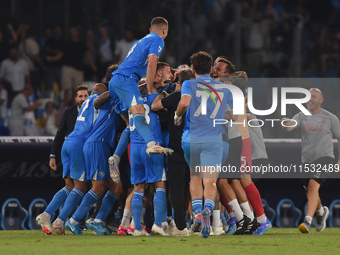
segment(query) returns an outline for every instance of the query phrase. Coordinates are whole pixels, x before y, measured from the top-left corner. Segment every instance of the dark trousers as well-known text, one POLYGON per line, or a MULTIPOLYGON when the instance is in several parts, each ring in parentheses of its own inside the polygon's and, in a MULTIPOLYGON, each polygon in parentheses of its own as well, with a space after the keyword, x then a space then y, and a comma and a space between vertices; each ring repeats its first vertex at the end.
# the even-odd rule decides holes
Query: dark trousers
POLYGON ((174 150, 174 153, 168 157, 168 182, 170 190, 171 202, 175 213, 174 218, 176 226, 179 230, 183 230, 186 226, 186 205, 187 199, 185 199, 185 192, 188 196, 188 187, 190 179, 190 171, 188 166, 185 160, 183 152, 178 152, 178 150, 174 150), (186 191, 185 186, 187 189, 186 191))

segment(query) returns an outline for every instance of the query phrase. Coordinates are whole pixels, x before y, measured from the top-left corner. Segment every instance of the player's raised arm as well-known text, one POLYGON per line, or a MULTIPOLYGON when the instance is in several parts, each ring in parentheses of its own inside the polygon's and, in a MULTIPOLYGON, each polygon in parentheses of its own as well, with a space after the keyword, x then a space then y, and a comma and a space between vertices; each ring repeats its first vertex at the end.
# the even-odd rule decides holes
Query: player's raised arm
POLYGON ((103 105, 104 105, 106 101, 107 102, 111 97, 109 93, 109 91, 107 91, 105 92, 98 97, 98 98, 94 100, 94 107, 97 109, 101 109, 103 105))
POLYGON ((146 76, 147 80, 147 84, 148 94, 150 95, 152 92, 153 82, 155 78, 157 67, 158 57, 156 54, 152 54, 149 56, 149 60, 147 70, 147 74, 146 76))

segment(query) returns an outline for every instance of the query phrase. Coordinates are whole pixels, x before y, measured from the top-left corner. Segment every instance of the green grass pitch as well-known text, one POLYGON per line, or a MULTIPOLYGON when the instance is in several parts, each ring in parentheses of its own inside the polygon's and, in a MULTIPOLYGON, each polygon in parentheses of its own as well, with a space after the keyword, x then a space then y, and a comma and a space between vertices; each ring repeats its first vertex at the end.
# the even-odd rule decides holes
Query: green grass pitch
POLYGON ((267 232, 262 236, 211 236, 205 240, 201 236, 178 237, 165 237, 157 236, 143 237, 121 236, 101 236, 93 235, 92 231, 84 231, 85 236, 75 236, 72 234, 65 236, 47 236, 43 232, 38 230, 32 231, 0 231, 0 255, 9 254, 67 254, 71 255, 82 254, 104 255, 129 254, 133 255, 138 254, 172 254, 176 255, 183 254, 188 254, 192 255, 201 254, 211 255, 226 254, 236 255, 241 254, 271 254, 275 255, 282 254, 340 254, 340 229, 334 228, 326 228, 323 232, 317 233, 314 228, 310 234, 302 234, 296 229, 285 229, 273 228, 267 232))

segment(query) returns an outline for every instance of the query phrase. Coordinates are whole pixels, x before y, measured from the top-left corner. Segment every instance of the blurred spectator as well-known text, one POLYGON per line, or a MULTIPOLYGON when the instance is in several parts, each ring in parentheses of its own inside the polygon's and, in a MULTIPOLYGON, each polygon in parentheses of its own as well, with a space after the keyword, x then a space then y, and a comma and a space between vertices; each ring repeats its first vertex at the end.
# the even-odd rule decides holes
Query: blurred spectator
POLYGON ((319 71, 317 64, 314 62, 310 62, 306 64, 305 71, 303 72, 302 77, 307 78, 316 78, 321 77, 321 73, 319 71))
POLYGON ((191 9, 188 13, 188 17, 187 17, 190 24, 191 40, 192 40, 194 44, 193 49, 195 52, 199 50, 201 50, 201 48, 205 46, 206 34, 207 29, 209 21, 205 12, 202 5, 198 4, 193 4, 191 9))
POLYGON ((62 31, 60 26, 56 25, 54 28, 52 37, 47 39, 45 47, 45 63, 46 67, 45 78, 45 90, 43 96, 47 98, 54 98, 54 94, 52 94, 54 90, 54 84, 57 83, 61 87, 61 74, 62 58, 64 54, 63 49, 62 31))
POLYGON ((51 38, 52 38, 53 34, 53 32, 51 28, 50 27, 46 27, 45 30, 45 34, 38 39, 37 42, 38 40, 38 46, 39 44, 40 51, 43 51, 44 52, 46 45, 47 40, 51 38))
POLYGON ((277 44, 275 41, 271 43, 270 48, 268 52, 267 58, 268 62, 274 64, 277 68, 281 69, 283 67, 287 67, 287 62, 288 62, 286 54, 283 51, 279 49, 277 44))
POLYGON ((118 63, 123 61, 128 53, 130 49, 136 40, 134 36, 134 34, 132 30, 128 29, 124 31, 124 38, 118 41, 116 45, 114 61, 114 63, 118 63))
POLYGON ((95 66, 94 61, 92 57, 88 48, 84 42, 80 40, 79 32, 77 27, 70 27, 70 40, 65 43, 64 47, 64 51, 62 73, 62 87, 64 91, 64 102, 68 105, 71 103, 72 95, 74 91, 78 85, 83 83, 84 79, 84 64, 83 60, 86 55, 86 57, 89 65, 95 73, 97 71, 97 67, 95 66))
POLYGON ((267 19, 263 19, 261 12, 255 12, 253 9, 249 18, 244 18, 245 28, 245 36, 244 38, 246 43, 247 49, 247 64, 248 68, 254 69, 254 64, 255 58, 261 58, 262 62, 267 62, 267 49, 269 48, 270 40, 269 30, 270 28, 270 21, 267 19))
MULTIPOLYGON (((286 19, 287 15, 283 7, 275 2, 275 0, 268 0, 267 5, 263 8, 263 12, 266 16, 271 18, 272 19, 277 22, 282 22, 285 17, 286 19)), ((256 2, 258 1, 253 1, 256 2)))
POLYGON ((331 27, 332 26, 338 27, 340 24, 340 1, 336 0, 332 0, 330 1, 333 6, 333 10, 331 11, 331 15, 329 17, 328 23, 331 27))
POLYGON ((26 84, 30 84, 30 76, 27 63, 23 58, 19 58, 18 50, 16 46, 11 46, 9 52, 9 58, 2 61, 0 69, 0 84, 3 84, 4 81, 8 82, 11 85, 7 89, 9 96, 9 102, 12 98, 23 90, 26 84))
MULTIPOLYGON (((37 125, 36 115, 38 109, 37 109, 33 111, 27 111, 25 112, 24 121, 24 131, 26 136, 36 136, 40 135, 40 132, 37 125)), ((33 92, 27 99, 28 104, 29 106, 34 104, 35 103, 37 98, 35 93, 33 92)), ((40 109, 41 104, 40 100, 38 103, 40 109)))
MULTIPOLYGON (((86 32, 86 36, 85 41, 89 52, 91 56, 91 60, 96 64, 98 56, 98 50, 94 37, 94 33, 93 29, 88 29, 86 32)), ((97 75, 97 70, 94 70, 91 66, 92 63, 90 62, 86 55, 83 57, 85 65, 84 66, 84 79, 87 81, 94 81, 96 82, 98 80, 97 75)))
POLYGON ((325 64, 323 72, 324 72, 324 77, 329 78, 334 78, 338 77, 338 68, 337 60, 335 58, 331 58, 331 57, 326 59, 326 64, 325 64))
POLYGON ((8 29, 10 33, 12 38, 9 41, 10 44, 17 44, 18 40, 18 35, 23 28, 28 28, 24 25, 20 25, 18 30, 17 33, 14 29, 12 24, 10 23, 8 24, 7 25, 7 29, 8 29))
POLYGON ((29 106, 28 99, 33 93, 33 89, 31 85, 25 85, 24 90, 20 93, 15 96, 11 105, 11 114, 8 122, 8 126, 10 130, 11 135, 14 136, 34 135, 38 135, 36 123, 32 123, 25 119, 25 114, 31 112, 35 111, 42 103, 35 101, 29 106))
POLYGON ((7 90, 5 88, 1 83, 0 86, 0 126, 4 126, 7 115, 7 105, 8 97, 7 90))
POLYGON ((26 60, 30 74, 31 78, 31 84, 33 87, 36 94, 41 88, 42 74, 43 65, 42 61, 40 57, 40 50, 38 42, 36 40, 36 35, 32 27, 27 29, 22 29, 20 35, 21 41, 19 45, 19 52, 22 57, 26 60))
POLYGON ((0 63, 5 59, 8 57, 9 43, 5 40, 3 31, 0 30, 0 63))
POLYGON ((43 112, 40 116, 40 126, 42 129, 42 135, 53 136, 55 136, 57 132, 60 120, 60 113, 56 109, 53 101, 47 101, 45 105, 45 112, 43 112))
POLYGON ((105 25, 100 25, 99 28, 100 35, 99 44, 99 49, 100 57, 99 61, 100 63, 98 73, 98 77, 100 81, 105 75, 107 69, 109 65, 113 63, 113 56, 112 43, 113 43, 110 37, 108 29, 105 25))

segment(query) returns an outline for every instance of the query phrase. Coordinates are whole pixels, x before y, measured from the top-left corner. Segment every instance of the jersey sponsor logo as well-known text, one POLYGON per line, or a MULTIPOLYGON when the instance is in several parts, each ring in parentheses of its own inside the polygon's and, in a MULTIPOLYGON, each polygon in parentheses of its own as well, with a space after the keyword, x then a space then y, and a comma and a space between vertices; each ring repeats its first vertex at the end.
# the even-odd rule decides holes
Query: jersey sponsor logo
POLYGON ((324 125, 315 125, 313 126, 306 124, 305 123, 304 127, 306 130, 311 131, 323 131, 323 129, 324 125))

